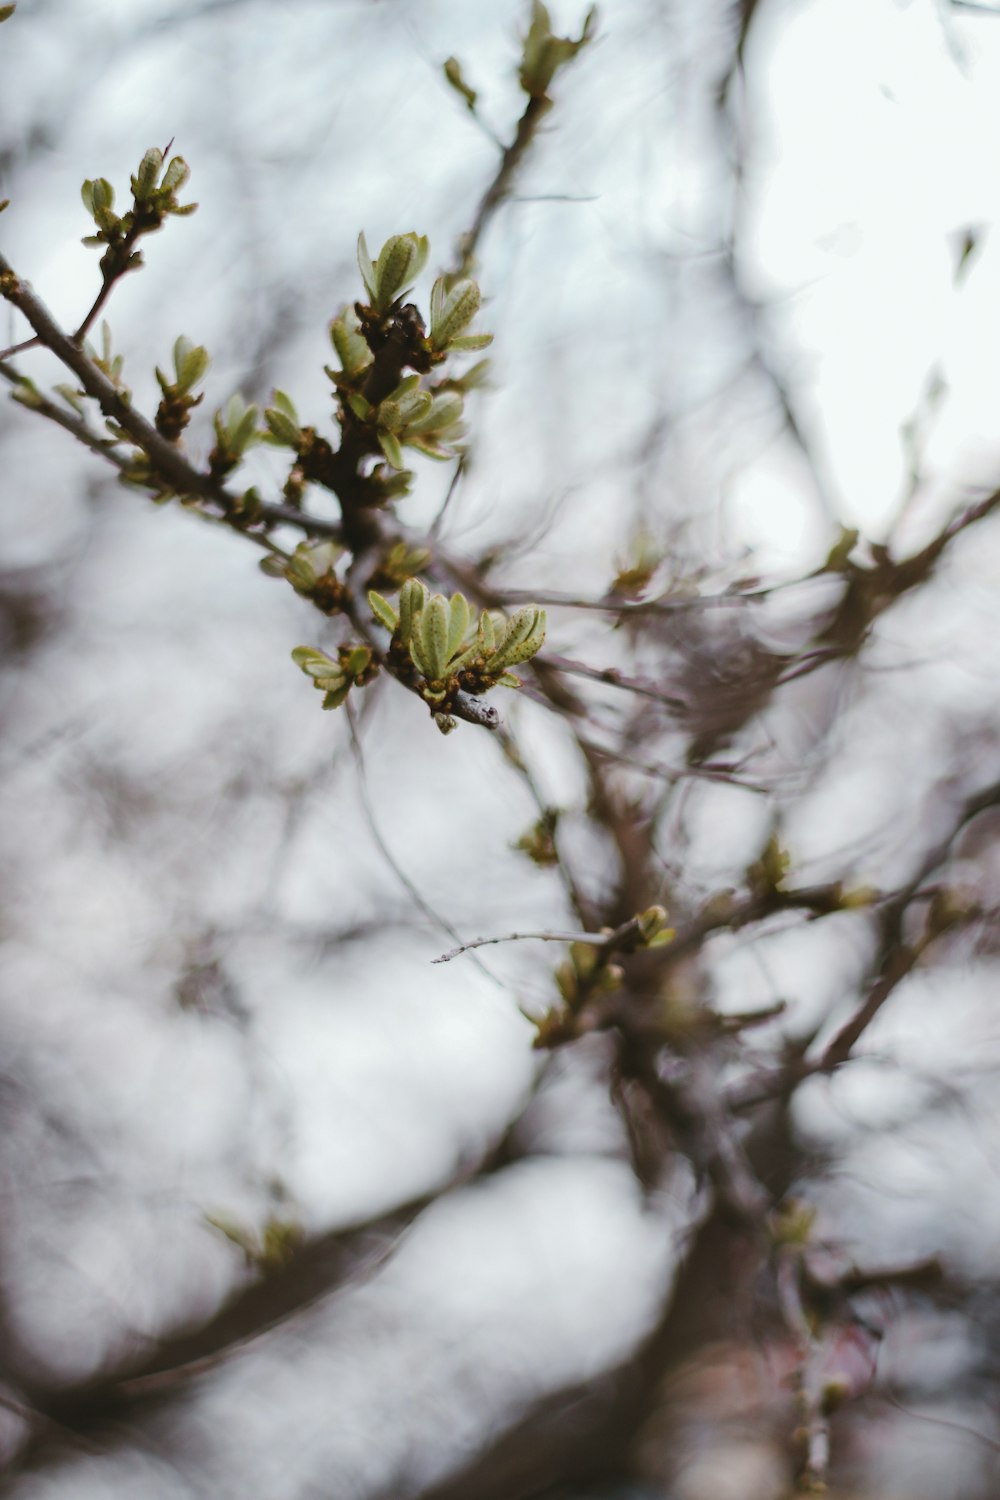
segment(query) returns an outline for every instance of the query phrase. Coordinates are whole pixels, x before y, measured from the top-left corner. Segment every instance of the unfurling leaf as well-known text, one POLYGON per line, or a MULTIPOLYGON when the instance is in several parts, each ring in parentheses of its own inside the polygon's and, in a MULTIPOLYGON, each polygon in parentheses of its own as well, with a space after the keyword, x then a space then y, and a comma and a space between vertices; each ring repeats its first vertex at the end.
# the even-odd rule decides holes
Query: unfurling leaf
POLYGON ((503 635, 490 662, 491 670, 510 667, 527 660, 539 651, 544 641, 546 626, 546 611, 533 607, 527 607, 518 611, 507 624, 503 635))
POLYGON ((364 284, 370 300, 374 303, 376 296, 376 285, 375 268, 368 251, 366 239, 363 230, 359 235, 357 253, 358 266, 364 284))
POLYGON ((467 633, 470 619, 469 603, 461 593, 457 593, 450 599, 447 644, 447 655, 450 660, 456 653, 463 642, 467 633))
POLYGON ((449 638, 449 606, 443 595, 434 593, 426 603, 421 614, 420 629, 420 641, 421 653, 427 668, 425 675, 432 680, 439 680, 445 676, 449 658, 448 644, 449 638))
POLYGON ((353 307, 346 307, 330 325, 330 336, 345 375, 350 376, 357 375, 372 362, 372 354, 360 331, 360 325, 353 307))
POLYGON ((264 416, 270 440, 278 445, 288 447, 298 452, 302 445, 303 437, 302 432, 294 418, 285 411, 276 406, 265 409, 264 416))
POLYGON ((396 470, 403 470, 405 461, 403 457, 401 445, 394 433, 387 430, 380 429, 377 434, 379 444, 388 463, 396 470))
POLYGON ((553 78, 559 69, 573 59, 592 37, 597 17, 596 7, 591 7, 586 16, 580 36, 576 39, 557 37, 553 34, 549 12, 541 0, 534 0, 532 8, 532 20, 524 45, 519 79, 522 90, 533 99, 543 99, 547 94, 553 78))
POLYGON ((368 594, 368 601, 374 615, 390 632, 394 632, 399 624, 399 618, 389 603, 376 590, 370 590, 368 594))
POLYGON ((340 675, 340 664, 314 648, 301 646, 293 649, 291 654, 293 659, 303 672, 318 680, 340 675))
POLYGON ((143 202, 149 199, 156 187, 163 161, 163 152, 154 146, 144 154, 137 173, 132 177, 131 184, 133 195, 137 202, 143 202))
MULTIPOLYGON (((457 348, 457 339, 473 319, 481 306, 481 294, 478 285, 473 280, 461 280, 448 290, 446 278, 442 277, 435 282, 431 299, 431 320, 430 341, 433 347, 440 352, 457 348)), ((475 344, 469 345, 466 339, 464 347, 481 348, 491 341, 491 335, 477 335, 475 344)))
POLYGON ((399 625, 401 637, 404 643, 408 643, 412 636, 415 626, 428 595, 427 587, 418 578, 408 578, 400 590, 399 611, 399 625))
POLYGON ((186 184, 190 177, 190 169, 186 161, 181 156, 175 156, 169 161, 161 186, 161 190, 173 194, 186 184))
POLYGON ((427 238, 414 232, 393 236, 384 244, 375 263, 371 259, 363 231, 358 240, 358 265, 372 306, 380 313, 386 313, 419 274, 425 264, 429 250, 427 238))

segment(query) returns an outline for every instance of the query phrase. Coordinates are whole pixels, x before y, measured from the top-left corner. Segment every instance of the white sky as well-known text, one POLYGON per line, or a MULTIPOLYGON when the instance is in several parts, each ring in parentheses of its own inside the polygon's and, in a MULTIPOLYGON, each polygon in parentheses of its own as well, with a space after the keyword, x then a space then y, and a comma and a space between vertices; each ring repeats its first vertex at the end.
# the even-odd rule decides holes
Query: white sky
POLYGON ((762 122, 750 185, 753 256, 760 295, 776 299, 775 323, 810 394, 810 421, 830 465, 846 522, 876 531, 893 513, 906 473, 900 428, 914 416, 932 370, 940 366, 949 391, 934 429, 927 457, 929 476, 950 482, 990 482, 1000 456, 996 418, 1000 365, 1000 250, 992 232, 1000 197, 1000 21, 920 0, 817 0, 773 6, 755 44, 749 116, 762 122), (957 289, 954 278, 960 234, 971 226, 984 236, 967 276, 957 289))

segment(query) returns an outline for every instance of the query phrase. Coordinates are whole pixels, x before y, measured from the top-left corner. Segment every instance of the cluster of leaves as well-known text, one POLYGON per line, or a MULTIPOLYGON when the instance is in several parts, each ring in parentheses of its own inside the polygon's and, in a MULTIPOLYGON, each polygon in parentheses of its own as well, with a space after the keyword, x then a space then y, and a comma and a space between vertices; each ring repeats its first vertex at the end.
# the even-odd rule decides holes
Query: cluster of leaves
POLYGON ((343 705, 352 686, 363 686, 377 674, 378 667, 371 647, 363 644, 346 644, 339 647, 336 659, 311 647, 296 647, 292 653, 292 658, 324 694, 323 709, 332 709, 343 705))
POLYGON ((345 553, 344 547, 333 541, 300 543, 290 557, 278 551, 261 562, 261 569, 270 576, 284 577, 299 594, 311 600, 317 608, 330 615, 340 612, 349 596, 349 590, 336 571, 338 563, 345 553))
MULTIPOLYGON (((114 401, 81 375, 82 387, 62 385, 56 391, 85 423, 87 400, 97 400, 113 443, 88 428, 84 440, 104 452, 127 444, 115 457, 122 481, 150 490, 159 501, 176 494, 186 505, 221 505, 230 523, 248 529, 260 523, 264 507, 255 488, 234 496, 223 483, 261 441, 294 454, 283 489, 285 502, 301 512, 306 484, 317 484, 337 495, 343 516, 342 539, 301 542, 290 555, 268 540, 264 571, 283 578, 327 615, 357 615, 348 576, 362 553, 378 553, 366 570, 369 583, 400 592, 399 614, 374 587, 369 596, 375 616, 392 634, 388 652, 373 639, 347 642, 332 656, 303 645, 293 658, 323 692, 325 708, 342 704, 351 687, 366 684, 383 666, 426 701, 443 731, 453 728, 456 695, 480 696, 496 685, 520 686, 510 668, 536 654, 544 638, 544 612, 522 608, 509 620, 485 612, 472 628, 470 604, 461 593, 447 600, 415 579, 431 554, 365 524, 364 515, 407 494, 414 475, 404 467, 404 447, 441 461, 461 456, 465 396, 486 374, 485 360, 460 375, 440 371, 448 357, 483 350, 493 336, 468 330, 482 304, 477 283, 456 273, 439 275, 430 291, 429 328, 416 305, 405 301, 430 254, 427 238, 410 231, 390 237, 373 260, 363 232, 358 239, 358 262, 365 298, 341 309, 329 329, 340 367, 326 370, 336 392, 339 441, 331 441, 301 419, 289 393, 278 389, 262 412, 237 392, 213 416, 215 441, 204 473, 183 462, 183 472, 190 475, 190 494, 177 487, 177 470, 131 420, 132 397, 105 323, 101 353, 84 344, 85 356, 113 388, 114 401), (345 554, 350 558, 341 575, 336 567, 345 554)), ((81 193, 97 229, 84 243, 105 245, 102 292, 74 340, 78 345, 115 279, 141 262, 135 243, 171 215, 191 213, 196 205, 178 203, 177 194, 190 175, 184 160, 151 148, 131 180, 133 207, 122 216, 114 212, 114 189, 105 177, 86 180, 81 193)), ((178 455, 210 363, 207 349, 182 335, 173 343, 171 372, 155 369, 161 397, 153 425, 157 439, 178 455)), ((18 385, 19 399, 42 410, 46 399, 26 379, 18 385)))
POLYGON ((85 180, 80 192, 85 206, 95 221, 96 233, 85 238, 84 244, 107 247, 101 261, 101 269, 106 284, 143 263, 141 253, 134 248, 140 237, 160 229, 168 216, 184 216, 195 212, 196 204, 180 204, 177 195, 190 177, 190 168, 181 156, 173 156, 164 167, 165 152, 153 146, 145 152, 137 171, 131 178, 132 207, 120 216, 114 210, 115 192, 111 183, 104 177, 85 180))
POLYGON ((207 350, 202 346, 196 346, 182 336, 175 341, 173 350, 174 376, 172 380, 157 367, 155 373, 163 396, 154 421, 157 429, 169 441, 175 441, 190 421, 191 410, 203 400, 203 394, 193 396, 193 388, 205 375, 209 362, 207 350))
MULTIPOLYGON (((529 28, 524 38, 518 77, 521 88, 533 104, 547 106, 550 102, 548 96, 553 80, 560 69, 572 61, 593 38, 597 21, 597 6, 588 9, 580 35, 576 38, 557 36, 553 31, 549 9, 539 0, 533 0, 529 28)), ((466 80, 459 60, 450 56, 443 65, 442 71, 447 82, 463 99, 468 110, 475 115, 477 111, 478 93, 466 80)))
POLYGON ((497 685, 518 688, 521 680, 509 669, 533 657, 545 641, 546 612, 532 605, 519 610, 508 620, 499 612, 483 611, 476 623, 466 596, 457 592, 449 599, 439 593, 431 593, 422 581, 411 577, 401 587, 398 612, 376 591, 369 592, 369 602, 375 615, 392 633, 390 652, 397 663, 397 670, 414 681, 421 695, 438 717, 439 727, 446 730, 454 726, 442 721, 458 692, 479 696, 497 685))
POLYGON ((483 363, 462 377, 429 382, 425 377, 451 354, 482 350, 492 342, 492 334, 465 332, 482 305, 479 287, 473 280, 442 275, 433 284, 430 301, 430 331, 415 304, 403 302, 426 263, 429 250, 427 238, 412 232, 390 237, 373 262, 363 232, 358 240, 358 264, 368 300, 343 309, 331 325, 331 337, 341 368, 326 370, 341 399, 340 422, 347 429, 353 416, 396 474, 378 498, 391 500, 406 492, 412 477, 404 468, 403 447, 409 447, 439 461, 453 457, 464 434, 464 394, 483 378, 487 368, 483 363), (388 373, 400 376, 386 390, 388 373))
MULTIPOLYGON (((592 39, 597 13, 592 7, 577 38, 556 36, 546 5, 533 1, 517 74, 528 103, 455 268, 438 276, 430 291, 427 318, 409 297, 429 258, 428 238, 413 231, 392 235, 373 258, 362 231, 356 248, 363 295, 337 312, 328 328, 337 364, 325 369, 336 394, 333 429, 328 437, 300 417, 291 394, 277 389, 263 410, 237 391, 213 415, 214 443, 202 467, 187 457, 183 446, 210 362, 207 348, 182 335, 173 344, 171 369, 154 369, 161 396, 152 424, 138 412, 105 323, 100 354, 84 341, 117 279, 143 264, 138 242, 173 216, 189 215, 197 205, 179 201, 190 171, 182 157, 151 146, 130 178, 131 204, 118 213, 114 187, 105 176, 86 179, 80 193, 95 228, 83 243, 102 248, 100 292, 76 332, 67 337, 7 266, 1 292, 27 315, 37 336, 17 348, 46 343, 80 380, 54 389, 74 414, 70 420, 26 377, 15 376, 15 395, 115 463, 121 482, 146 489, 158 502, 174 498, 253 536, 268 552, 261 566, 329 616, 345 614, 356 634, 330 654, 302 645, 292 655, 334 708, 383 669, 424 700, 445 733, 459 716, 497 728, 497 714, 472 702, 496 686, 520 686, 511 668, 533 657, 544 641, 545 613, 530 606, 509 618, 486 610, 476 621, 467 598, 433 593, 416 576, 434 565, 430 550, 388 533, 376 514, 408 494, 415 475, 404 465, 407 450, 441 462, 463 457, 466 397, 487 376, 487 360, 457 372, 445 362, 487 348, 493 335, 471 329, 483 299, 471 274, 475 241, 489 213, 509 193, 511 178, 546 108, 553 78, 592 39), (230 478, 260 442, 292 453, 280 503, 264 501, 256 488, 230 489, 230 478), (340 502, 340 522, 319 521, 305 509, 307 486, 324 487, 340 502), (270 535, 275 527, 291 523, 308 537, 288 553, 270 535), (357 592, 363 589, 390 641, 362 620, 357 592), (88 402, 99 408, 105 430, 90 426, 88 402), (398 613, 379 590, 400 591, 398 613)), ((474 112, 477 95, 464 82, 457 59, 448 59, 444 74, 474 112)), ((4 5, 0 17, 7 20, 15 6, 4 5)))
MULTIPOLYGON (((373 615, 391 634, 389 647, 383 658, 393 674, 424 699, 444 734, 456 727, 452 711, 461 692, 477 698, 498 685, 517 689, 522 681, 509 669, 534 657, 545 640, 546 612, 533 606, 522 608, 508 620, 500 611, 483 611, 476 622, 467 598, 459 592, 450 597, 431 592, 421 580, 409 576, 400 588, 398 612, 378 591, 371 590, 368 596, 373 615)), ((370 646, 354 645, 341 648, 336 660, 310 647, 297 647, 292 658, 324 693, 324 708, 335 708, 344 702, 351 686, 367 684, 379 668, 370 646)), ((323 582, 315 570, 316 548, 299 549, 293 564, 296 570, 287 575, 300 592, 313 593, 323 582)), ((276 572, 277 564, 269 561, 268 570, 276 572)))
POLYGON ((558 70, 573 60, 579 51, 592 39, 597 19, 597 8, 593 5, 586 15, 580 36, 575 39, 559 37, 554 34, 548 8, 539 0, 534 0, 530 26, 525 41, 519 78, 522 90, 532 98, 543 98, 547 96, 553 79, 558 70))

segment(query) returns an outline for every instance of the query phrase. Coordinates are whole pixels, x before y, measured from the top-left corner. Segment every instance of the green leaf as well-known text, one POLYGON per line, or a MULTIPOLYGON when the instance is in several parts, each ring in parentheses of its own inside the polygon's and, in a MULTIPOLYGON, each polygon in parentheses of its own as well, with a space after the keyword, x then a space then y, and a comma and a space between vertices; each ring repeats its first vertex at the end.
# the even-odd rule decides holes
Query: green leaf
MULTIPOLYGON (((467 392, 485 384, 493 365, 489 360, 477 360, 455 384, 458 389, 467 392)), ((492 333, 486 333, 479 335, 471 334, 469 338, 480 338, 493 339, 492 333)), ((462 339, 458 339, 452 348, 462 348, 465 343, 462 339)))
MULTIPOLYGON (((160 190, 173 194, 180 190, 190 178, 190 169, 186 161, 181 156, 175 156, 170 161, 164 174, 160 190)), ((187 205, 180 212, 190 212, 195 205, 187 205)))
POLYGON ((292 658, 302 671, 315 679, 322 680, 343 676, 340 665, 328 656, 314 648, 302 646, 293 649, 291 653, 292 658))
POLYGON ((588 11, 580 36, 576 39, 556 37, 552 32, 551 21, 547 7, 538 0, 533 1, 531 24, 524 44, 519 79, 522 90, 532 98, 544 98, 557 71, 572 59, 592 38, 597 17, 596 5, 588 11))
POLYGON ((331 689, 325 694, 322 704, 323 710, 332 710, 342 705, 346 699, 352 686, 351 680, 346 680, 341 684, 331 689))
POLYGON ((460 62, 452 55, 443 63, 443 72, 447 81, 453 89, 463 97, 470 112, 474 112, 478 95, 463 79, 460 62))
POLYGON ((342 669, 352 677, 360 675, 370 667, 372 660, 372 649, 365 644, 356 644, 346 649, 346 654, 342 653, 342 669))
POLYGON ((263 415, 270 435, 277 444, 288 447, 297 452, 302 444, 302 433, 295 421, 284 411, 268 407, 263 415))
POLYGON ((298 415, 295 407, 287 393, 279 389, 275 389, 273 393, 273 403, 274 407, 285 414, 298 425, 298 415))
POLYGON ((432 408, 433 398, 430 392, 419 388, 419 376, 413 375, 404 380, 392 393, 379 404, 377 416, 378 425, 396 433, 401 433, 412 425, 419 423, 432 408))
POLYGON ((428 400, 426 409, 421 416, 407 422, 407 434, 440 432, 459 423, 463 415, 464 405, 463 398, 460 392, 448 390, 437 394, 428 400))
POLYGON ((647 942, 646 946, 654 949, 666 946, 673 942, 676 935, 674 928, 664 928, 658 932, 647 942))
POLYGON ((578 986, 577 973, 573 964, 568 960, 563 960, 557 967, 554 973, 555 981, 560 994, 566 1004, 572 1006, 578 997, 578 986))
POLYGON ((449 655, 448 649, 450 614, 448 603, 441 594, 433 594, 427 602, 421 614, 420 625, 420 641, 421 651, 428 668, 427 675, 433 680, 439 680, 445 676, 449 655))
POLYGON ((439 324, 444 308, 447 295, 448 282, 446 276, 440 276, 433 283, 430 300, 431 323, 432 329, 439 324))
POLYGON ((644 910, 637 918, 638 925, 640 934, 644 943, 648 945, 664 930, 668 914, 665 908, 660 905, 653 905, 644 910))
POLYGON ((370 590, 368 594, 368 601, 374 615, 390 632, 395 632, 400 619, 387 600, 374 590, 370 590))
POLYGON ((348 306, 330 325, 330 336, 344 373, 352 376, 358 374, 372 362, 372 354, 359 330, 360 326, 354 308, 348 306))
POLYGON ((399 440, 394 433, 380 428, 377 433, 378 442, 388 463, 396 470, 403 470, 405 462, 399 440))
MULTIPOLYGON (((392 236, 383 246, 373 270, 374 281, 370 289, 374 306, 383 314, 398 299, 422 270, 429 252, 429 244, 426 236, 418 236, 414 231, 407 234, 392 236)), ((359 265, 361 262, 361 254, 359 249, 359 265)), ((361 275, 366 276, 363 266, 361 275)))
POLYGON ((83 403, 85 393, 81 390, 68 384, 56 384, 53 388, 71 408, 81 416, 85 416, 85 409, 83 403))
POLYGON ((439 462, 445 462, 455 457, 454 451, 450 448, 442 446, 441 442, 434 436, 417 434, 412 436, 406 432, 403 439, 406 445, 415 449, 434 461, 439 462))
POLYGON ((0 23, 9 20, 17 8, 15 3, 0 5, 0 23))
POLYGON ((412 577, 406 580, 401 587, 399 603, 400 635, 405 644, 409 643, 428 595, 427 587, 418 578, 412 577))
POLYGON ((178 393, 184 394, 190 391, 203 377, 210 362, 207 350, 202 346, 195 346, 187 339, 182 336, 175 343, 173 353, 177 382, 178 393))
POLYGON ((163 161, 163 152, 154 146, 145 152, 137 172, 131 179, 132 193, 137 203, 147 202, 155 191, 163 161))
POLYGON ((398 288, 405 283, 412 256, 412 248, 406 236, 394 236, 383 245, 376 264, 376 304, 383 309, 392 303, 398 288))
POLYGON ((110 219, 115 197, 113 185, 106 179, 98 178, 85 181, 81 188, 81 196, 85 206, 94 218, 99 228, 106 228, 110 219))
POLYGON ((492 652, 495 647, 495 632, 494 625, 491 615, 484 611, 480 619, 478 629, 478 637, 482 652, 492 652))
POLYGON ((206 1213, 204 1217, 206 1223, 218 1231, 229 1241, 243 1251, 248 1263, 252 1263, 257 1254, 257 1241, 255 1235, 235 1222, 222 1215, 214 1215, 206 1213))
MULTIPOLYGON (((462 335, 449 341, 448 348, 449 352, 474 352, 490 346, 494 340, 494 335, 487 333, 480 334, 462 335)), ((468 385, 468 377, 464 377, 463 384, 468 385)))
POLYGON ((241 456, 247 449, 255 445, 259 440, 260 435, 257 430, 257 407, 252 405, 247 407, 240 420, 230 434, 231 449, 234 453, 241 456))
POLYGON ((449 606, 449 620, 447 640, 447 659, 453 658, 464 640, 469 626, 470 610, 468 602, 460 592, 452 596, 449 606))
POLYGON ((442 304, 438 301, 438 318, 432 317, 430 338, 433 345, 440 350, 447 348, 451 342, 474 318, 481 305, 481 294, 478 285, 473 280, 465 280, 457 283, 447 295, 442 304))
POLYGON ((358 237, 357 257, 359 270, 370 301, 374 302, 376 298, 376 280, 375 269, 368 250, 363 230, 358 237))
MULTIPOLYGON (((413 472, 407 469, 392 472, 385 464, 378 465, 371 478, 371 482, 376 489, 381 500, 387 501, 399 498, 409 493, 414 476, 413 472)), ((415 566, 424 566, 425 558, 415 566)))
POLYGON ((11 393, 11 398, 27 408, 37 410, 41 409, 44 404, 44 398, 34 383, 29 378, 21 376, 11 393))
POLYGON ((432 664, 426 657, 422 647, 419 629, 415 629, 408 642, 408 649, 411 660, 419 673, 429 680, 433 680, 432 664))
POLYGON ((507 668, 528 659, 536 653, 544 642, 546 621, 545 611, 533 606, 518 610, 508 623, 490 665, 507 668))

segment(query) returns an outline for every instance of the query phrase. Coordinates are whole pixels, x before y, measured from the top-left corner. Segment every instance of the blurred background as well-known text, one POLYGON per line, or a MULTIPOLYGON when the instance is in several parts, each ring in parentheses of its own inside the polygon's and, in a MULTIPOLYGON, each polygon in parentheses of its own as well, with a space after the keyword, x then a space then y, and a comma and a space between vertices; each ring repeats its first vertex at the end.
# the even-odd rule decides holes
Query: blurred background
MULTIPOLYGON (((491 737, 464 726, 444 742, 414 700, 380 682, 355 718, 324 714, 288 654, 330 628, 234 535, 127 489, 65 435, 9 401, 0 404, 0 895, 0 1447, 17 1500, 121 1496, 386 1497, 431 1493, 552 1392, 599 1388, 656 1324, 705 1207, 702 1187, 680 1159, 645 1191, 629 1163, 598 1037, 557 1054, 539 1092, 531 1020, 552 1004, 555 948, 516 942, 432 967, 461 938, 567 926, 565 888, 515 848, 540 805, 491 737)), ((1000 15, 933 0, 605 0, 596 39, 558 78, 555 107, 478 253, 492 384, 470 402, 469 459, 440 526, 443 543, 535 597, 598 598, 646 546, 657 554, 661 587, 717 591, 739 579, 780 584, 751 616, 735 603, 663 626, 673 676, 718 704, 754 649, 797 649, 831 585, 812 578, 845 527, 914 548, 998 482, 1000 15)), ((201 0, 23 0, 0 32, 0 247, 66 327, 77 324, 99 285, 80 182, 105 175, 123 198, 144 149, 169 142, 190 163, 198 212, 146 241, 146 268, 117 288, 106 317, 143 411, 179 333, 209 348, 213 364, 188 447, 201 460, 212 446, 211 414, 237 390, 256 403, 285 388, 305 420, 329 430, 328 321, 360 292, 354 244, 414 229, 431 239, 427 286, 469 224, 517 122, 522 0, 201 0), (475 118, 441 73, 452 55, 479 96, 475 118)), ((852 1500, 987 1500, 998 1488, 996 946, 987 920, 911 977, 868 1036, 862 1062, 799 1091, 798 1167, 823 1235, 857 1260, 897 1265, 942 1255, 951 1290, 890 1318, 873 1294, 884 1384, 843 1432, 837 1494, 852 1500)), ((942 835, 950 812, 997 765, 998 526, 989 520, 960 538, 931 582, 880 622, 863 660, 808 676, 740 735, 747 784, 671 777, 692 739, 657 716, 630 720, 628 754, 660 769, 664 876, 690 905, 737 883, 779 815, 800 878, 891 888, 942 835)), ((789 1492, 779 1434, 795 1419, 774 1348, 765 1381, 746 1346, 721 1334, 684 1365, 606 1497, 775 1500, 789 1492)), ((845 1011, 872 951, 864 912, 722 939, 701 960, 717 1005, 739 1012, 785 999, 786 1015, 754 1038, 762 1058, 845 1011)), ((596 895, 610 877, 576 742, 552 712, 509 694, 500 706, 544 805, 558 807, 577 872, 596 895)), ((600 668, 646 650, 597 611, 550 609, 550 649, 600 668)), ((980 819, 954 854, 952 874, 990 912, 1000 877, 994 825, 980 819)), ((454 472, 423 461, 399 518, 419 532, 438 517, 454 472)), ((246 481, 280 490, 280 456, 255 451, 246 481)), ((16 363, 42 386, 62 378, 54 359, 34 350, 16 363)), ((626 731, 610 696, 594 693, 595 734, 626 731)), ((585 7, 558 0, 556 30, 578 35, 585 7)), ((0 344, 25 336, 5 304, 0 344)))

